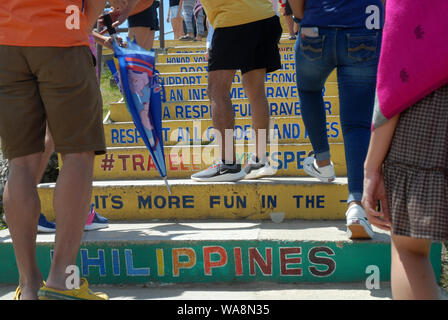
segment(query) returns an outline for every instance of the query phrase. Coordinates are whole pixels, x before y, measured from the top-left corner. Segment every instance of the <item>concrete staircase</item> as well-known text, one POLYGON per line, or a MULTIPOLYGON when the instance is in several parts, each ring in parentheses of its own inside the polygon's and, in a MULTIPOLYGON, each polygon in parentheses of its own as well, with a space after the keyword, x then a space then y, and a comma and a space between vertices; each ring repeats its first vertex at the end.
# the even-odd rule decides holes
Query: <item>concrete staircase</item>
MULTIPOLYGON (((163 104, 164 143, 169 182, 173 192, 169 194, 152 161, 122 102, 113 104, 104 122, 108 151, 106 155, 96 157, 92 200, 98 212, 111 220, 110 228, 98 231, 85 232, 78 260, 81 274, 94 284, 192 284, 217 283, 236 284, 269 282, 279 284, 304 283, 327 284, 359 283, 365 283, 369 276, 377 276, 380 281, 389 281, 390 267, 390 237, 376 228, 374 240, 354 241, 348 240, 345 233, 345 218, 347 191, 346 169, 342 133, 340 126, 337 81, 334 72, 328 80, 323 93, 328 116, 327 125, 337 177, 335 183, 325 184, 304 175, 302 164, 311 148, 301 117, 295 80, 294 44, 284 34, 280 44, 282 69, 266 76, 266 89, 270 105, 272 134, 268 150, 271 162, 278 170, 274 177, 234 183, 198 183, 189 179, 190 175, 212 164, 217 147, 213 141, 210 103, 207 96, 207 64, 203 60, 204 44, 167 41, 169 48, 159 53, 156 66, 165 82, 167 102, 163 104)), ((241 74, 237 71, 231 93, 236 117, 237 158, 244 162, 253 148, 250 115, 250 105, 241 85, 241 74)), ((12 245, 8 231, 0 231, 0 284, 15 284, 18 279, 12 245)), ((37 257, 44 274, 49 270, 54 235, 38 235, 37 257)), ((39 189, 43 211, 50 220, 55 219, 52 204, 54 184, 40 184, 39 189)), ((431 259, 438 279, 441 272, 441 244, 435 243, 432 249, 431 259)))

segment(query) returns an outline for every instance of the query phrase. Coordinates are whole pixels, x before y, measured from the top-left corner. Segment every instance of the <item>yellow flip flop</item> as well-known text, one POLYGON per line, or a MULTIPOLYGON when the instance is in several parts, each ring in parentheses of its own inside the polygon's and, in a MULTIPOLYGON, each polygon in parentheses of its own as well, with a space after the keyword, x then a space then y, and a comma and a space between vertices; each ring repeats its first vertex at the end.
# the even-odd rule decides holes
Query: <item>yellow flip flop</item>
POLYGON ((45 286, 41 287, 38 292, 38 296, 39 300, 108 300, 108 295, 104 293, 98 292, 94 292, 89 289, 87 279, 81 277, 81 284, 78 289, 66 290, 60 290, 49 288, 45 286))
MULTIPOLYGON (((17 300, 21 300, 21 289, 20 284, 16 289, 15 293, 14 294, 14 298, 12 299, 17 300)), ((46 284, 44 280, 43 282, 43 286, 47 285, 46 284)))

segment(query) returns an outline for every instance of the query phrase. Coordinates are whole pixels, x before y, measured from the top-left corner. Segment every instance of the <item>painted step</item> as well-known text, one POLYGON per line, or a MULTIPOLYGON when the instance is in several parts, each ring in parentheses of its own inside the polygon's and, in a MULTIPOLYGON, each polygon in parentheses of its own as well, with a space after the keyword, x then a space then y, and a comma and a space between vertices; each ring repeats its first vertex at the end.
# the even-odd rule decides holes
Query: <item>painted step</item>
MULTIPOLYGON (((201 84, 197 85, 165 85, 164 88, 166 96, 166 101, 203 100, 208 99, 207 84, 201 84)), ((267 98, 298 98, 298 92, 296 83, 289 82, 291 83, 265 83, 265 92, 267 98)), ((243 99, 247 97, 242 84, 240 83, 233 83, 230 92, 231 99, 243 99)), ((334 82, 326 82, 323 90, 322 91, 322 95, 327 96, 338 96, 338 84, 334 82)))
MULTIPOLYGON (((233 284, 262 282, 267 283, 317 283, 334 283, 357 282, 365 284, 370 276, 374 275, 380 281, 390 281, 390 237, 385 233, 377 229, 373 240, 363 241, 351 241, 346 238, 344 221, 309 221, 296 220, 278 224, 270 222, 165 222, 111 223, 109 228, 98 231, 84 232, 77 262, 81 277, 86 277, 91 284, 120 284, 153 283, 157 284, 206 283, 226 283, 233 284)), ((18 280, 17 268, 12 244, 8 230, 2 230, 0 234, 0 252, 2 259, 0 266, 0 284, 16 284, 18 280)), ((49 271, 54 240, 54 234, 38 234, 37 239, 36 256, 42 273, 45 279, 49 271)), ((431 248, 430 259, 436 278, 440 283, 441 269, 441 243, 434 243, 431 248)))
MULTIPOLYGON (((160 40, 154 40, 153 48, 158 51, 160 50, 169 53, 186 53, 201 52, 205 52, 206 48, 206 43, 205 39, 200 42, 189 41, 169 40, 165 40, 165 48, 163 49, 160 48, 160 40)), ((280 51, 293 51, 294 49, 295 41, 289 40, 286 36, 282 36, 278 45, 280 51)), ((112 50, 107 48, 103 48, 102 53, 104 55, 109 55, 113 54, 112 50)))
MULTIPOLYGON (((346 210, 347 186, 346 178, 337 178, 334 183, 326 184, 321 183, 311 178, 281 178, 276 177, 254 181, 246 180, 235 183, 201 183, 186 179, 169 180, 172 192, 171 196, 162 180, 93 181, 92 201, 100 213, 111 220, 120 220, 185 219, 225 219, 236 220, 245 219, 250 220, 265 219, 269 220, 272 212, 285 212, 285 219, 344 219, 346 210)), ((40 184, 38 189, 42 204, 42 210, 50 220, 54 220, 54 214, 51 200, 53 195, 54 183, 49 184, 40 184)))
MULTIPOLYGON (((189 85, 204 84, 208 83, 208 73, 204 72, 197 73, 193 73, 189 74, 180 72, 181 73, 164 73, 160 75, 165 85, 183 85, 187 84, 189 85)), ((266 83, 282 83, 291 82, 296 83, 296 74, 295 70, 279 70, 272 73, 267 73, 265 77, 266 83)), ((237 71, 234 78, 233 83, 241 83, 242 79, 240 71, 237 71)), ((326 82, 337 82, 336 71, 332 72, 326 82)))
MULTIPOLYGON (((162 122, 163 130, 163 141, 164 145, 189 144, 208 144, 214 140, 214 129, 212 119, 194 120, 166 120, 162 122)), ((266 134, 270 136, 270 141, 276 141, 281 144, 294 143, 309 143, 309 137, 301 117, 272 117, 270 120, 270 129, 266 134)), ((140 135, 133 122, 120 122, 114 123, 104 124, 106 143, 107 147, 119 147, 144 146, 143 140, 140 135)), ((252 119, 247 117, 245 118, 236 118, 234 133, 236 143, 256 143, 252 125, 252 119)), ((330 143, 337 142, 343 142, 339 116, 327 116, 327 134, 330 143)))
MULTIPOLYGON (((201 183, 188 179, 168 179, 172 191, 171 196, 165 184, 161 179, 151 180, 139 180, 93 181, 92 201, 100 213, 111 220, 130 220, 173 219, 192 219, 269 220, 271 212, 283 212, 286 219, 310 219, 314 220, 325 219, 345 219, 345 213, 347 209, 346 200, 348 195, 346 178, 338 178, 332 183, 322 183, 311 177, 272 177, 256 180, 242 180, 236 183, 230 182, 201 183)), ((40 184, 38 190, 42 205, 41 209, 49 219, 54 220, 52 196, 54 191, 54 183, 40 184)))
MULTIPOLYGON (((207 98, 206 100, 190 100, 162 103, 162 120, 175 120, 198 119, 206 119, 212 117, 210 102, 207 98)), ((268 102, 270 106, 270 115, 273 117, 286 117, 290 116, 299 117, 301 116, 299 99, 295 98, 268 98, 268 102)), ((109 120, 115 122, 122 122, 133 121, 126 107, 125 103, 111 103, 110 110, 109 120)), ((243 99, 232 99, 235 118, 240 118, 251 117, 251 108, 248 98, 243 99)), ((327 115, 339 115, 339 97, 324 96, 324 103, 327 115)))
MULTIPOLYGON (((205 52, 196 52, 192 53, 177 53, 157 54, 157 63, 190 63, 205 62, 205 52)), ((281 51, 280 56, 282 62, 295 61, 295 53, 288 51, 281 51)))
MULTIPOLYGON (((144 147, 112 147, 107 149, 106 154, 95 157, 94 166, 94 180, 135 180, 158 179, 159 175, 149 151, 144 147)), ((190 178, 192 174, 207 168, 219 158, 220 151, 218 145, 177 145, 164 147, 167 172, 168 179, 190 178)), ((303 169, 303 161, 312 149, 311 144, 287 144, 281 145, 269 144, 268 150, 271 166, 277 170, 275 176, 282 177, 307 177, 303 169)), ((332 158, 337 176, 346 176, 347 172, 345 161, 344 145, 340 143, 332 143, 330 147, 332 158)), ((255 149, 255 145, 239 144, 235 146, 237 160, 245 164, 248 157, 255 149)))
MULTIPOLYGON (((208 62, 198 62, 196 63, 187 63, 189 64, 181 63, 157 63, 156 68, 160 73, 181 72, 190 72, 194 73, 201 72, 208 72, 208 62)), ((291 71, 295 70, 295 61, 288 61, 286 62, 282 62, 280 70, 291 71)))
MULTIPOLYGON (((182 45, 168 47, 163 51, 168 54, 179 53, 201 53, 199 52, 205 53, 206 47, 205 49, 205 44, 202 46, 198 46, 187 43, 183 43, 182 45)), ((295 41, 283 41, 282 39, 278 45, 280 53, 281 52, 294 52, 295 41)))

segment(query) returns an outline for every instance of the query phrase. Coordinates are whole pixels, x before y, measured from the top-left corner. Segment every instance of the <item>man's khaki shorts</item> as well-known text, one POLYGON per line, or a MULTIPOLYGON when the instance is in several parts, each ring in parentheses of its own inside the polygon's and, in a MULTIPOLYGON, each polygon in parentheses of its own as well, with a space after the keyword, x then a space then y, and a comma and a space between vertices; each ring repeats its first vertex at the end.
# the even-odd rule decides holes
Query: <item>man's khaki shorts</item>
POLYGON ((47 121, 55 143, 55 151, 63 154, 93 151, 97 154, 105 153, 106 148, 102 118, 102 100, 96 76, 90 49, 86 46, 62 48, 58 47, 24 47, 4 46, 0 45, 0 134, 3 153, 5 158, 11 159, 44 151, 45 130, 47 121))

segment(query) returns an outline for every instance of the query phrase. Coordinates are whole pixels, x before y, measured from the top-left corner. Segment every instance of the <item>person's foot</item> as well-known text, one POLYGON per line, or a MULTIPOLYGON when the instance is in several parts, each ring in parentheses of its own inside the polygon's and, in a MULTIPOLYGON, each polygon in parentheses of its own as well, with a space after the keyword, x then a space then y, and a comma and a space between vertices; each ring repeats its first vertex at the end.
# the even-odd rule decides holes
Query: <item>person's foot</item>
POLYGON ((325 182, 332 182, 335 180, 335 176, 334 167, 333 163, 330 160, 330 164, 325 166, 319 167, 316 162, 313 151, 311 151, 308 156, 308 157, 304 159, 303 163, 303 167, 306 173, 310 175, 311 176, 318 178, 320 181, 325 182))
POLYGON ((188 35, 187 35, 180 37, 179 40, 182 41, 193 41, 194 39, 194 38, 188 35))
POLYGON ((38 294, 39 300, 107 300, 109 299, 107 294, 99 292, 94 292, 89 289, 88 283, 85 278, 81 278, 81 282, 80 287, 76 289, 66 290, 61 290, 50 288, 45 285, 39 289, 38 294))
POLYGON ((350 239, 369 239, 373 238, 374 233, 370 224, 367 218, 364 210, 361 205, 357 204, 351 204, 346 212, 346 218, 347 234, 350 239))
POLYGON ((37 300, 38 298, 37 294, 38 290, 46 283, 42 280, 37 280, 39 281, 34 281, 34 284, 32 283, 25 287, 23 287, 19 285, 16 289, 15 293, 14 294, 14 300, 37 300))
POLYGON ((56 227, 55 223, 47 221, 46 216, 41 213, 40 213, 37 230, 38 228, 38 232, 45 233, 53 233, 56 231, 56 227))
POLYGON ((241 168, 241 164, 235 164, 231 165, 225 164, 221 161, 217 163, 204 170, 196 173, 191 176, 191 179, 202 182, 228 182, 237 181, 243 179, 246 174, 246 172, 241 168))
POLYGON ((245 175, 244 179, 256 179, 267 176, 271 176, 275 174, 276 173, 276 169, 272 168, 270 164, 269 160, 267 159, 259 161, 255 154, 252 154, 248 161, 247 165, 243 168, 246 173, 246 177, 245 175))
POLYGON ((98 213, 96 212, 93 204, 92 203, 91 208, 84 229, 86 231, 96 230, 106 228, 108 228, 108 219, 104 217, 103 217, 98 213))

